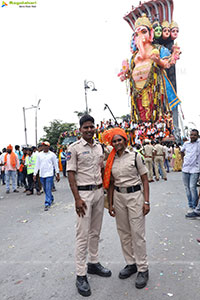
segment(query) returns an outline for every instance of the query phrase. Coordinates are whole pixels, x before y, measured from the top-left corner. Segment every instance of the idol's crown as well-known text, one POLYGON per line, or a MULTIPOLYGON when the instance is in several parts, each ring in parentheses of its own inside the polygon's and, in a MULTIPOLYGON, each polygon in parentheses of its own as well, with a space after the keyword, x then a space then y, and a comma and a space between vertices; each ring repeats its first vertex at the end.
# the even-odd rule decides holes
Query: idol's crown
POLYGON ((170 29, 174 28, 176 28, 174 27, 179 28, 178 24, 174 21, 172 21, 170 25, 170 29))
POLYGON ((146 15, 147 14, 144 14, 136 20, 135 24, 135 28, 139 27, 140 26, 145 26, 151 29, 152 27, 152 25, 150 21, 146 15))
POLYGON ((170 26, 169 22, 165 20, 164 20, 161 25, 162 25, 163 28, 169 28, 170 26))

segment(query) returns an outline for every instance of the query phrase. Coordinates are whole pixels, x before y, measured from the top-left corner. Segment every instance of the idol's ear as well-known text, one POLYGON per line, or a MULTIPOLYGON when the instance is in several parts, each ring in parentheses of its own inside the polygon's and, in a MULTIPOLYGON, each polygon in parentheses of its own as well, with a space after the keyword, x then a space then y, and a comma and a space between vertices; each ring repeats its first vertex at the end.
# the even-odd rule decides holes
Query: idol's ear
POLYGON ((150 42, 153 42, 154 34, 154 32, 153 27, 150 31, 150 42))

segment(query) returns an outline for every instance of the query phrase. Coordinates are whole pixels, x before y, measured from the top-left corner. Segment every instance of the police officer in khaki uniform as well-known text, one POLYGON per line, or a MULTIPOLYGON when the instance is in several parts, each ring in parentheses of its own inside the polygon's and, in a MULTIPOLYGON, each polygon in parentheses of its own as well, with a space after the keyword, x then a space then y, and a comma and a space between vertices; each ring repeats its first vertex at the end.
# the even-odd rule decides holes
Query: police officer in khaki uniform
POLYGON ((100 276, 107 277, 111 276, 111 271, 105 268, 99 263, 98 256, 98 246, 104 210, 104 194, 102 184, 102 176, 103 160, 104 158, 102 146, 97 142, 93 138, 95 130, 94 119, 89 115, 84 115, 80 120, 80 131, 82 135, 82 138, 69 146, 67 157, 67 169, 69 182, 75 201, 75 206, 77 215, 76 236, 76 272, 77 276, 76 281, 76 285, 79 293, 84 296, 88 296, 91 295, 91 290, 87 279, 86 272, 90 274, 96 274, 100 276), (86 269, 86 261, 87 251, 88 253, 88 265, 86 269))
POLYGON ((109 208, 110 215, 116 218, 116 223, 123 253, 127 265, 120 271, 119 276, 120 279, 126 279, 138 271, 137 277, 135 283, 136 288, 144 288, 147 283, 149 275, 146 250, 145 229, 145 216, 150 211, 149 194, 149 186, 147 174, 148 170, 144 164, 141 155, 135 152, 130 152, 127 146, 127 136, 123 129, 119 128, 114 128, 110 139, 115 151, 112 152, 108 158, 107 163, 105 168, 104 183, 105 188, 108 188, 109 208), (111 174, 109 175, 110 170, 111 174))
POLYGON ((163 146, 158 142, 160 141, 156 141, 156 145, 154 146, 155 152, 155 156, 154 160, 155 164, 155 170, 156 180, 159 181, 159 167, 160 165, 162 172, 164 181, 165 180, 167 180, 167 174, 164 166, 165 156, 165 150, 163 146))
POLYGON ((154 153, 154 149, 153 144, 152 146, 149 140, 147 141, 146 141, 143 149, 144 155, 145 164, 148 170, 148 178, 149 182, 154 182, 153 177, 153 165, 154 153))

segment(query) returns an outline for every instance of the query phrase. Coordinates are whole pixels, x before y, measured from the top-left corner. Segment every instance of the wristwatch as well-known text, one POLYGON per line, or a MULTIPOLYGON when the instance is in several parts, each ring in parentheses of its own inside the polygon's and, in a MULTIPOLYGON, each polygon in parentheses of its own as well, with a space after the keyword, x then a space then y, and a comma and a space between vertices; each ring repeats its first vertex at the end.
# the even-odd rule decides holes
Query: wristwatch
POLYGON ((144 204, 149 205, 150 205, 150 203, 146 201, 145 200, 144 204))

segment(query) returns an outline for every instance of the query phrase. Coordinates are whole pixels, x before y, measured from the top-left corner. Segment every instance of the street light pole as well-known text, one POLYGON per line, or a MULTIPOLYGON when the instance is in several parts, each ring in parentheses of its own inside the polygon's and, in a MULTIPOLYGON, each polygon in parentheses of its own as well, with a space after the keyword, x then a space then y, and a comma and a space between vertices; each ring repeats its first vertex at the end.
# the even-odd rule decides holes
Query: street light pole
POLYGON ((27 147, 28 144, 27 139, 27 135, 26 120, 25 110, 31 109, 35 108, 35 137, 36 147, 37 145, 37 112, 39 108, 40 110, 39 105, 41 101, 41 99, 39 99, 37 104, 36 106, 32 105, 32 106, 27 108, 23 107, 24 123, 25 139, 25 143, 27 147))
POLYGON ((35 111, 35 138, 36 144, 35 144, 37 147, 37 112, 39 108, 40 110, 39 105, 41 101, 41 99, 39 99, 37 105, 36 107, 35 105, 36 110, 35 111))
POLYGON ((88 110, 87 97, 87 88, 88 88, 86 80, 84 82, 85 96, 86 110, 87 115, 88 114, 88 110))
POLYGON ((25 138, 25 143, 27 147, 27 134, 26 121, 25 111, 25 107, 23 107, 23 112, 24 120, 24 124, 25 138))
POLYGON ((90 81, 84 80, 85 97, 86 108, 86 112, 87 114, 89 113, 87 99, 87 89, 91 89, 91 91, 97 91, 97 88, 96 90, 95 85, 93 81, 90 81))

